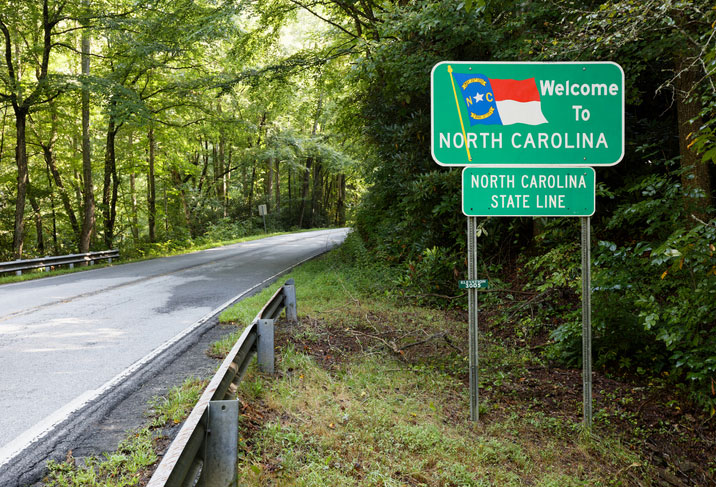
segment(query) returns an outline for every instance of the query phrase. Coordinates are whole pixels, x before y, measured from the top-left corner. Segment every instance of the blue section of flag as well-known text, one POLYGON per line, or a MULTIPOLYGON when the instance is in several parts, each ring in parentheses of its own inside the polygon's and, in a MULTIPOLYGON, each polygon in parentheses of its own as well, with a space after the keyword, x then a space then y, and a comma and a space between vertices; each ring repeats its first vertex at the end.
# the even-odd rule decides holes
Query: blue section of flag
POLYGON ((467 107, 470 125, 503 125, 495 100, 494 93, 490 84, 490 80, 485 76, 481 74, 475 74, 453 73, 454 80, 462 95, 463 106, 467 107))

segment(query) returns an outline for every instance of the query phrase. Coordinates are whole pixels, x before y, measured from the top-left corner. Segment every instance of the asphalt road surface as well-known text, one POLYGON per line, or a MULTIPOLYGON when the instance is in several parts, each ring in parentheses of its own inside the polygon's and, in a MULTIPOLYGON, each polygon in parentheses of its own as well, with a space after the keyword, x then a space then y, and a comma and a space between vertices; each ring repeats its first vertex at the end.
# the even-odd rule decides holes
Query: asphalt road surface
POLYGON ((74 410, 118 377, 132 372, 131 368, 221 306, 244 292, 300 262, 327 250, 343 241, 349 230, 339 229, 277 236, 183 255, 109 267, 72 274, 0 286, 0 448, 0 463, 74 410))

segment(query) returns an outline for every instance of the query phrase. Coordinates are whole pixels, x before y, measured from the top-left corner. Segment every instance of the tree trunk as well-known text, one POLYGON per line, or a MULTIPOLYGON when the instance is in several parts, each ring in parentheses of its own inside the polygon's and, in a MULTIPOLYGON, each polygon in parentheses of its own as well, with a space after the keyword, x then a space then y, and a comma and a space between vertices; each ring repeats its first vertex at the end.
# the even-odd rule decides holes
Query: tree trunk
POLYGON ((56 165, 56 158, 52 146, 48 144, 43 146, 43 154, 48 169, 51 174, 68 218, 74 235, 75 241, 79 249, 80 235, 80 227, 70 200, 70 196, 68 194, 56 165))
POLYGON ((213 186, 216 197, 220 202, 222 198, 221 191, 220 174, 221 176, 218 159, 217 146, 215 142, 212 142, 212 150, 211 154, 213 171, 213 186))
POLYGON ((233 145, 229 144, 228 154, 228 158, 226 166, 226 173, 224 181, 224 200, 225 216, 228 216, 229 196, 229 186, 231 178, 232 152, 232 146, 233 145))
POLYGON ((182 211, 184 218, 184 223, 187 229, 191 229, 191 216, 187 200, 185 186, 184 182, 181 177, 178 171, 172 169, 171 173, 172 181, 175 187, 179 192, 180 201, 182 206, 182 211))
MULTIPOLYGON (((216 155, 217 159, 216 166, 218 169, 217 175, 219 179, 217 182, 217 196, 222 207, 223 217, 227 217, 226 197, 226 189, 227 181, 225 161, 225 140, 223 128, 219 128, 219 132, 218 153, 216 155)), ((217 113, 221 118, 222 114, 222 110, 221 101, 217 99, 217 113)))
POLYGON ((227 191, 227 178, 225 160, 225 141, 223 135, 221 135, 219 140, 218 157, 218 161, 221 180, 219 183, 219 196, 221 203, 223 211, 223 217, 227 217, 226 193, 227 191))
POLYGON ((703 220, 709 220, 707 212, 712 203, 711 184, 708 164, 701 162, 701 156, 690 145, 692 139, 703 124, 700 114, 701 106, 696 92, 692 90, 703 76, 701 68, 685 55, 681 55, 676 60, 676 66, 678 74, 675 80, 679 134, 679 141, 682 172, 681 181, 684 192, 684 207, 687 213, 687 219, 691 222, 690 214, 695 215, 703 220))
POLYGON ((338 226, 345 226, 345 208, 346 186, 346 177, 344 173, 339 175, 340 180, 338 192, 337 210, 338 220, 338 226))
MULTIPOLYGON (((165 235, 169 235, 169 221, 168 202, 166 186, 166 181, 162 180, 162 193, 164 213, 163 218, 164 216, 164 223, 165 235)), ((166 169, 164 164, 162 168, 166 169)))
POLYGON ((311 194, 311 206, 309 226, 311 227, 315 226, 315 219, 320 210, 322 182, 322 169, 321 165, 318 161, 314 167, 313 184, 311 194))
POLYGON ((273 188, 273 161, 270 157, 267 161, 267 169, 265 175, 264 183, 265 187, 265 199, 267 206, 270 211, 270 206, 273 198, 272 194, 273 188))
POLYGON ((276 212, 280 211, 281 200, 280 195, 280 180, 279 165, 280 163, 278 159, 275 162, 275 207, 276 212))
POLYGON ((26 124, 27 112, 24 108, 15 108, 16 120, 16 163, 18 171, 17 178, 17 192, 15 214, 15 222, 13 240, 14 259, 22 259, 24 236, 24 212, 28 181, 28 163, 26 149, 26 124))
MULTIPOLYGON (((54 192, 52 188, 52 178, 49 167, 46 167, 46 175, 48 183, 48 187, 50 191, 50 199, 52 222, 53 251, 53 255, 59 255, 56 219, 56 205, 54 197, 54 192)), ((75 233, 75 237, 77 237, 77 233, 75 233)))
POLYGON ((307 157, 306 165, 303 177, 301 196, 301 200, 299 214, 299 219, 298 224, 299 228, 303 228, 303 224, 306 204, 308 197, 309 186, 309 182, 313 161, 313 157, 307 157))
MULTIPOLYGON (((90 249, 91 238, 94 230, 95 220, 95 204, 93 190, 90 137, 89 130, 89 118, 90 114, 89 99, 89 88, 85 85, 82 89, 81 101, 82 121, 82 150, 84 189, 83 199, 84 203, 84 215, 82 229, 80 237, 80 253, 87 253, 90 249)), ((82 30, 81 49, 81 62, 83 78, 86 80, 90 73, 90 43, 89 30, 86 28, 82 30)), ((83 6, 89 8, 89 0, 83 0, 83 6)))
POLYGON ((156 212, 156 199, 155 176, 155 142, 153 126, 151 124, 148 133, 149 150, 148 161, 148 193, 147 197, 148 209, 148 223, 149 239, 153 244, 156 240, 155 228, 156 212))
POLYGON ((248 217, 250 218, 253 213, 252 211, 253 203, 254 187, 256 171, 256 163, 254 163, 251 174, 251 178, 249 187, 248 202, 248 217))
POLYGON ((40 255, 45 255, 45 248, 42 217, 41 210, 36 198, 32 185, 28 184, 28 196, 33 210, 36 229, 36 234, 37 250, 40 255))
POLYGON ((331 194, 333 190, 333 185, 336 177, 325 176, 324 181, 325 179, 325 184, 323 196, 323 209, 328 225, 331 221, 330 214, 331 203, 330 205, 331 194))
POLYGON ((138 209, 136 187, 136 170, 134 162, 134 155, 133 148, 134 136, 132 132, 130 132, 128 137, 129 143, 129 156, 132 162, 130 176, 130 188, 131 210, 131 228, 133 237, 136 242, 139 238, 138 209))
MULTIPOLYGON (((253 212, 252 208, 253 204, 253 199, 254 187, 256 176, 256 166, 259 162, 255 161, 252 167, 251 179, 249 187, 248 204, 248 215, 249 219, 252 216, 253 212)), ((256 148, 260 147, 262 135, 262 131, 267 118, 268 111, 264 111, 258 128, 257 140, 255 146, 256 148)))
POLYGON ((110 114, 106 136, 106 145, 104 171, 104 180, 102 202, 102 210, 104 222, 104 241, 107 249, 112 249, 114 236, 114 228, 116 217, 117 181, 116 178, 116 164, 115 143, 117 131, 114 119, 110 114))
POLYGON ((3 113, 2 126, 2 130, 0 134, 0 161, 2 158, 2 156, 4 152, 5 132, 6 121, 7 113, 8 106, 6 105, 4 108, 3 113))

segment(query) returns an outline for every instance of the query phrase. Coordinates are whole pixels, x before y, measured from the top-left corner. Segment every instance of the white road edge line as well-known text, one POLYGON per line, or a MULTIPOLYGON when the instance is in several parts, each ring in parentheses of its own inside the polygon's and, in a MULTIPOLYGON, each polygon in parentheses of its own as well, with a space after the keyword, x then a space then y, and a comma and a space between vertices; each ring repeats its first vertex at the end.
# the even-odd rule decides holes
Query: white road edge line
POLYGON ((239 294, 208 313, 182 332, 159 346, 99 388, 86 392, 53 413, 39 423, 22 433, 9 443, 0 449, 0 469, 32 445, 41 440, 72 415, 118 386, 133 374, 153 360, 158 356, 205 324, 211 318, 252 292, 296 267, 326 252, 328 252, 324 249, 296 263, 289 266, 258 284, 239 294))

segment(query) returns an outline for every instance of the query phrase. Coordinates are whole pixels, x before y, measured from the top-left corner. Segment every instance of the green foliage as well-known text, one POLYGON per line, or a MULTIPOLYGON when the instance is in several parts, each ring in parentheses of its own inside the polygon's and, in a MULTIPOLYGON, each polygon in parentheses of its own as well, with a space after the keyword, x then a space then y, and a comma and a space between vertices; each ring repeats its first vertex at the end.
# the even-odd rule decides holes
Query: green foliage
POLYGON ((140 471, 157 461, 157 456, 154 450, 152 431, 146 428, 130 435, 121 443, 114 453, 106 454, 104 459, 88 458, 83 467, 77 467, 71 462, 60 463, 52 461, 48 462, 49 475, 42 482, 49 487, 126 487, 139 485, 140 477, 140 471))
POLYGON ((254 226, 252 221, 238 221, 228 218, 224 218, 209 224, 205 233, 198 241, 204 240, 208 242, 227 241, 237 239, 259 233, 259 228, 254 226))
POLYGON ((669 372, 673 380, 686 382, 701 405, 711 410, 716 404, 716 396, 712 390, 716 374, 716 339, 713 330, 716 325, 716 310, 713 305, 716 299, 716 260, 712 249, 716 238, 716 226, 713 221, 707 224, 699 224, 690 229, 678 228, 664 240, 653 246, 646 242, 620 248, 611 243, 603 242, 598 262, 603 266, 598 275, 599 289, 597 304, 609 305, 612 313, 600 313, 598 317, 604 329, 612 331, 611 342, 622 346, 604 355, 605 359, 627 357, 634 363, 627 362, 622 365, 639 365, 669 372))
POLYGON ((397 283, 400 287, 400 294, 409 296, 424 304, 444 304, 446 295, 452 295, 457 287, 457 280, 460 275, 459 268, 462 263, 456 254, 440 247, 433 247, 424 250, 415 260, 408 260, 404 274, 398 277, 397 283))
POLYGON ((186 379, 182 385, 172 387, 166 395, 153 398, 149 403, 150 409, 149 415, 152 417, 151 427, 160 427, 166 424, 178 424, 186 418, 197 402, 206 385, 206 381, 190 377, 186 379))

